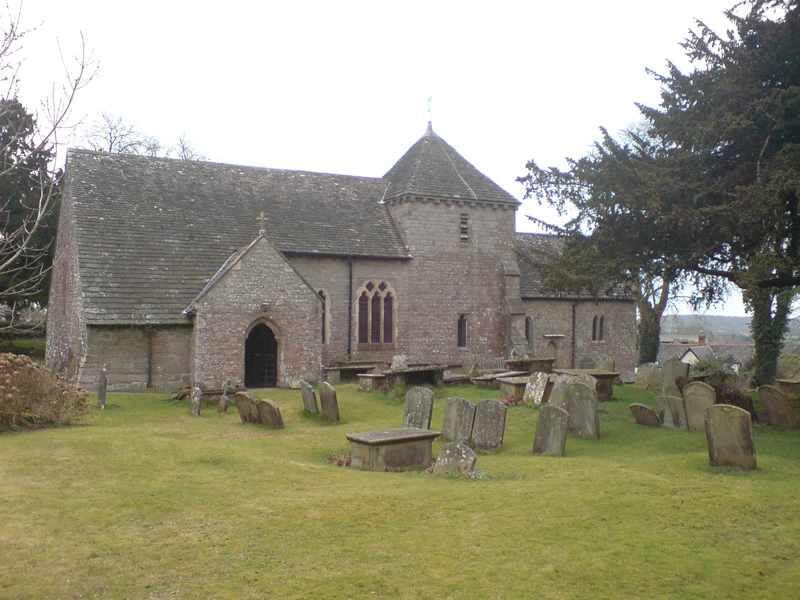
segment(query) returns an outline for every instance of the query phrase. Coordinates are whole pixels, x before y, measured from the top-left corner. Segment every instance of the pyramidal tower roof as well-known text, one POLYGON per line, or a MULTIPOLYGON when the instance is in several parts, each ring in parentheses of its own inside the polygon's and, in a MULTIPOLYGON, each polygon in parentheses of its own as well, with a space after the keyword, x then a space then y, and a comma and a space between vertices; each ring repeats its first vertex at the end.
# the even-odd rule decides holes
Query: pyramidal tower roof
POLYGON ((426 132, 397 162, 383 177, 389 184, 384 196, 386 200, 409 195, 426 197, 495 203, 510 205, 519 205, 518 201, 471 164, 443 139, 434 132, 430 121, 426 132))

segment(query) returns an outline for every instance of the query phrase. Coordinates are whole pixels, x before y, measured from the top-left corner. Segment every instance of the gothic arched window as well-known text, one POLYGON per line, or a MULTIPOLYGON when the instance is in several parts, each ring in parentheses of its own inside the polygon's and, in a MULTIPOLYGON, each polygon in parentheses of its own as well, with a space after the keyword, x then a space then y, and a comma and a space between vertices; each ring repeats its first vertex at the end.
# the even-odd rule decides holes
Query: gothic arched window
POLYGON ((389 284, 384 281, 367 281, 358 290, 358 344, 393 344, 395 340, 396 308, 396 295, 389 284))

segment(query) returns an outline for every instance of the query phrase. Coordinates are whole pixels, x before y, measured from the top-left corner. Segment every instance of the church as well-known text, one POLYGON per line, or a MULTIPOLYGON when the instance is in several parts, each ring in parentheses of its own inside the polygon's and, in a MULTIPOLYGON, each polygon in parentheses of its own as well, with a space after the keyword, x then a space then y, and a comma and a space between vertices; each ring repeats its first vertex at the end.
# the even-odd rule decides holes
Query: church
POLYGON ((618 372, 631 372, 634 366, 636 309, 633 300, 617 290, 601 297, 546 291, 533 265, 537 257, 558 247, 553 236, 515 232, 515 216, 520 203, 463 157, 429 126, 424 135, 381 177, 359 177, 73 150, 68 151, 48 310, 46 365, 93 390, 105 368, 111 390, 191 383, 209 391, 231 382, 251 387, 291 387, 301 379, 318 382, 332 366, 391 363, 393 356, 406 355, 409 364, 500 366, 505 358, 554 357, 556 367, 573 368, 615 359, 618 372))

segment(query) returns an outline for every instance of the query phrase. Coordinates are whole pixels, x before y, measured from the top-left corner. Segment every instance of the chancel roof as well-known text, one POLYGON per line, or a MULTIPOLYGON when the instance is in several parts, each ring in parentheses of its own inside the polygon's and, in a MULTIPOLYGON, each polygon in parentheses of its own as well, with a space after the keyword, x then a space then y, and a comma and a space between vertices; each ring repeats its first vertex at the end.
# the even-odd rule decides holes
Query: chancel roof
POLYGON ((429 122, 427 133, 411 147, 383 177, 388 183, 385 198, 390 199, 405 196, 416 196, 430 198, 439 198, 516 205, 520 204, 516 199, 473 166, 443 139, 434 133, 429 122))

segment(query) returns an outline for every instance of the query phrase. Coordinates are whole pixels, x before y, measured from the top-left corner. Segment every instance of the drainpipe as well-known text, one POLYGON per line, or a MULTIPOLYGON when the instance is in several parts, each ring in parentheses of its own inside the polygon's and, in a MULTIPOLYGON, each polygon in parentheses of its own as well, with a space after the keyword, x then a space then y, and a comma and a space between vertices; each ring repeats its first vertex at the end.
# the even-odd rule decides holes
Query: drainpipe
POLYGON ((571 354, 571 368, 575 369, 576 343, 576 309, 578 302, 574 301, 572 304, 572 331, 571 354))
POLYGON ((153 387, 152 378, 153 354, 153 342, 152 338, 153 334, 153 330, 152 327, 145 327, 145 333, 147 341, 147 383, 146 387, 149 389, 153 387))
POLYGON ((352 333, 353 311, 353 266, 352 258, 348 256, 349 282, 348 305, 348 329, 347 348, 348 360, 352 359, 352 333))

